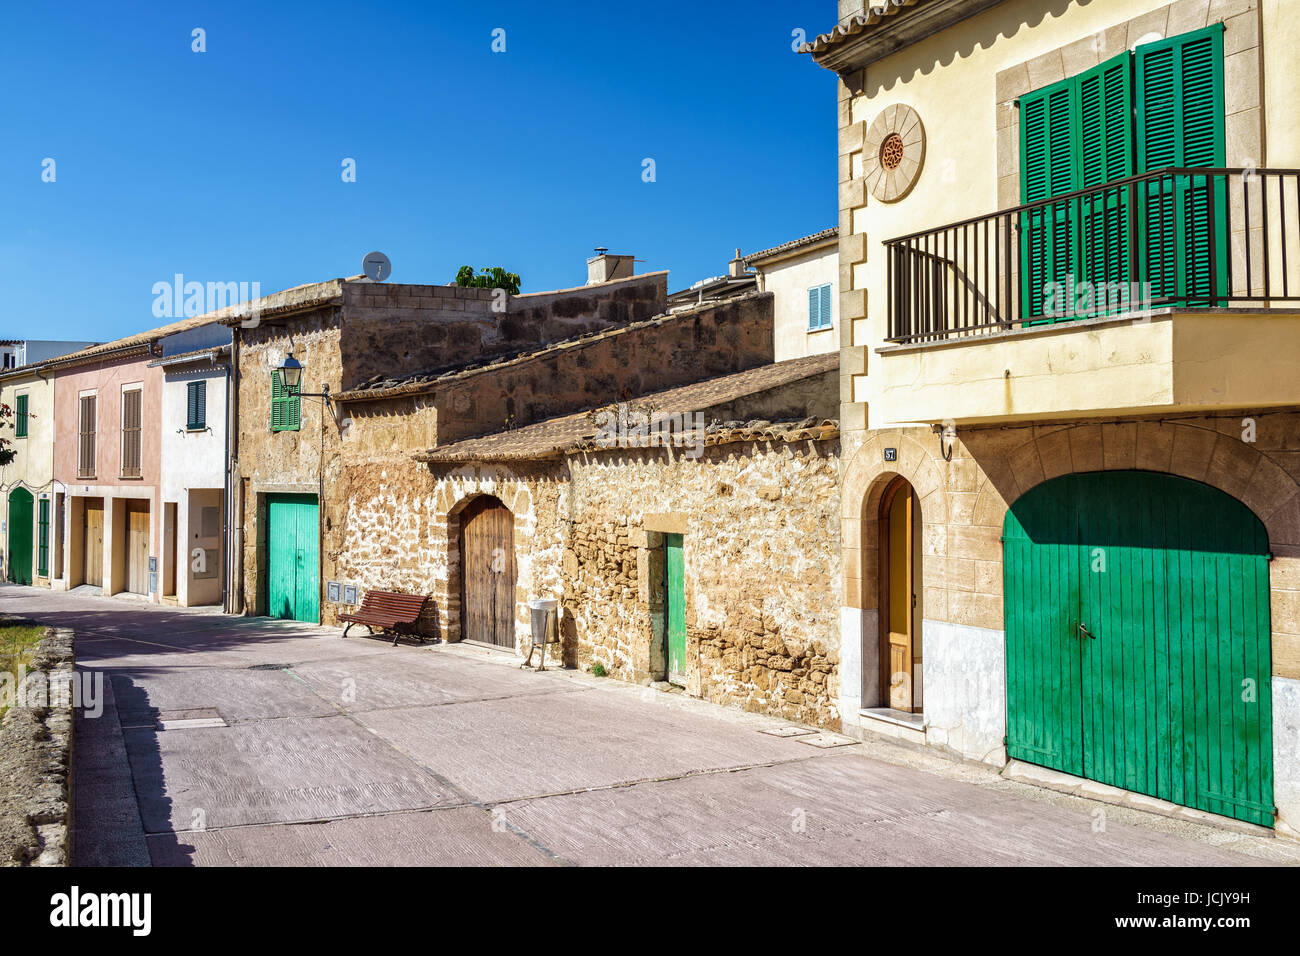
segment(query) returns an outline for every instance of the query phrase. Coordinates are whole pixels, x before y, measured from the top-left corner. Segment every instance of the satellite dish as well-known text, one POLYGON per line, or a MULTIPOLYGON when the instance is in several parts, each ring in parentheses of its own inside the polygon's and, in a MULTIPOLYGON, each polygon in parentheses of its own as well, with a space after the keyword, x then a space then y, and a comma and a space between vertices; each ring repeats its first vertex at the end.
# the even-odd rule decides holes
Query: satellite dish
POLYGON ((381 282, 386 280, 391 274, 392 269, 391 262, 385 254, 377 251, 367 253, 363 260, 363 274, 373 281, 381 282))

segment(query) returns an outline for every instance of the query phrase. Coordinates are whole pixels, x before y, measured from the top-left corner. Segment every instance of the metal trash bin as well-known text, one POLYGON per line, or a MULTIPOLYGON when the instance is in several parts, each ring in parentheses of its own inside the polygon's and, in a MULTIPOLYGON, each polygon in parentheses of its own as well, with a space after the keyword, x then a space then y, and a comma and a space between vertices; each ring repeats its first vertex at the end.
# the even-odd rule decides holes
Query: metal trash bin
POLYGON ((540 648, 540 662, 537 670, 544 670, 545 652, 546 643, 556 642, 558 600, 550 598, 529 600, 528 604, 530 611, 532 646, 524 666, 530 665, 533 651, 540 648))

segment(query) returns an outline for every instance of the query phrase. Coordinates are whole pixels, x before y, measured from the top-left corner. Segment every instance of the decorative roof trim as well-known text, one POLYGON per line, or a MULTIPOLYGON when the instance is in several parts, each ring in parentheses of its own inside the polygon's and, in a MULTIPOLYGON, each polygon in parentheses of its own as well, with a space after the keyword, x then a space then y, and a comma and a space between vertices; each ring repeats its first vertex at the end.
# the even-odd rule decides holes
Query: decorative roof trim
POLYGON ((801 46, 798 52, 811 54, 818 64, 839 74, 859 69, 979 13, 1004 0, 866 0, 864 13, 848 17, 830 31, 801 46))
POLYGON ((832 227, 813 234, 796 239, 743 257, 746 265, 760 261, 785 257, 789 255, 808 251, 818 246, 838 240, 839 231, 838 227, 832 227))

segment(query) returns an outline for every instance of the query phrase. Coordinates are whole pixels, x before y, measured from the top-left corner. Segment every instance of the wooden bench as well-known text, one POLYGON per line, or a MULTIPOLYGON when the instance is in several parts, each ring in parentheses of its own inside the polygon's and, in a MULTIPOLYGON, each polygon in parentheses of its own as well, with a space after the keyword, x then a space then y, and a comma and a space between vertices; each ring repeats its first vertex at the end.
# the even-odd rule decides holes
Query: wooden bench
POLYGON ((413 627, 420 617, 428 600, 427 596, 368 590, 359 609, 354 613, 339 615, 339 620, 347 623, 342 636, 346 638, 351 626, 358 624, 366 625, 372 635, 378 630, 394 634, 392 643, 395 647, 399 637, 404 633, 411 633, 423 642, 425 638, 412 632, 413 627))

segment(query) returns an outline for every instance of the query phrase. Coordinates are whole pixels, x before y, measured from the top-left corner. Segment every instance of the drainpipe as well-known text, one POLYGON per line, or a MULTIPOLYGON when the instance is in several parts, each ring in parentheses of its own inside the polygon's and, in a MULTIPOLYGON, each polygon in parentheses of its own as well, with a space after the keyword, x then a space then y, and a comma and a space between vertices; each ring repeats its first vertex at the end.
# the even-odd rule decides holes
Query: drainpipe
POLYGON ((243 608, 243 541, 244 537, 242 487, 238 471, 238 409, 240 378, 239 352, 240 342, 240 328, 233 325, 230 362, 227 372, 227 509, 227 538, 225 550, 228 574, 225 600, 226 612, 232 614, 241 613, 243 608))

